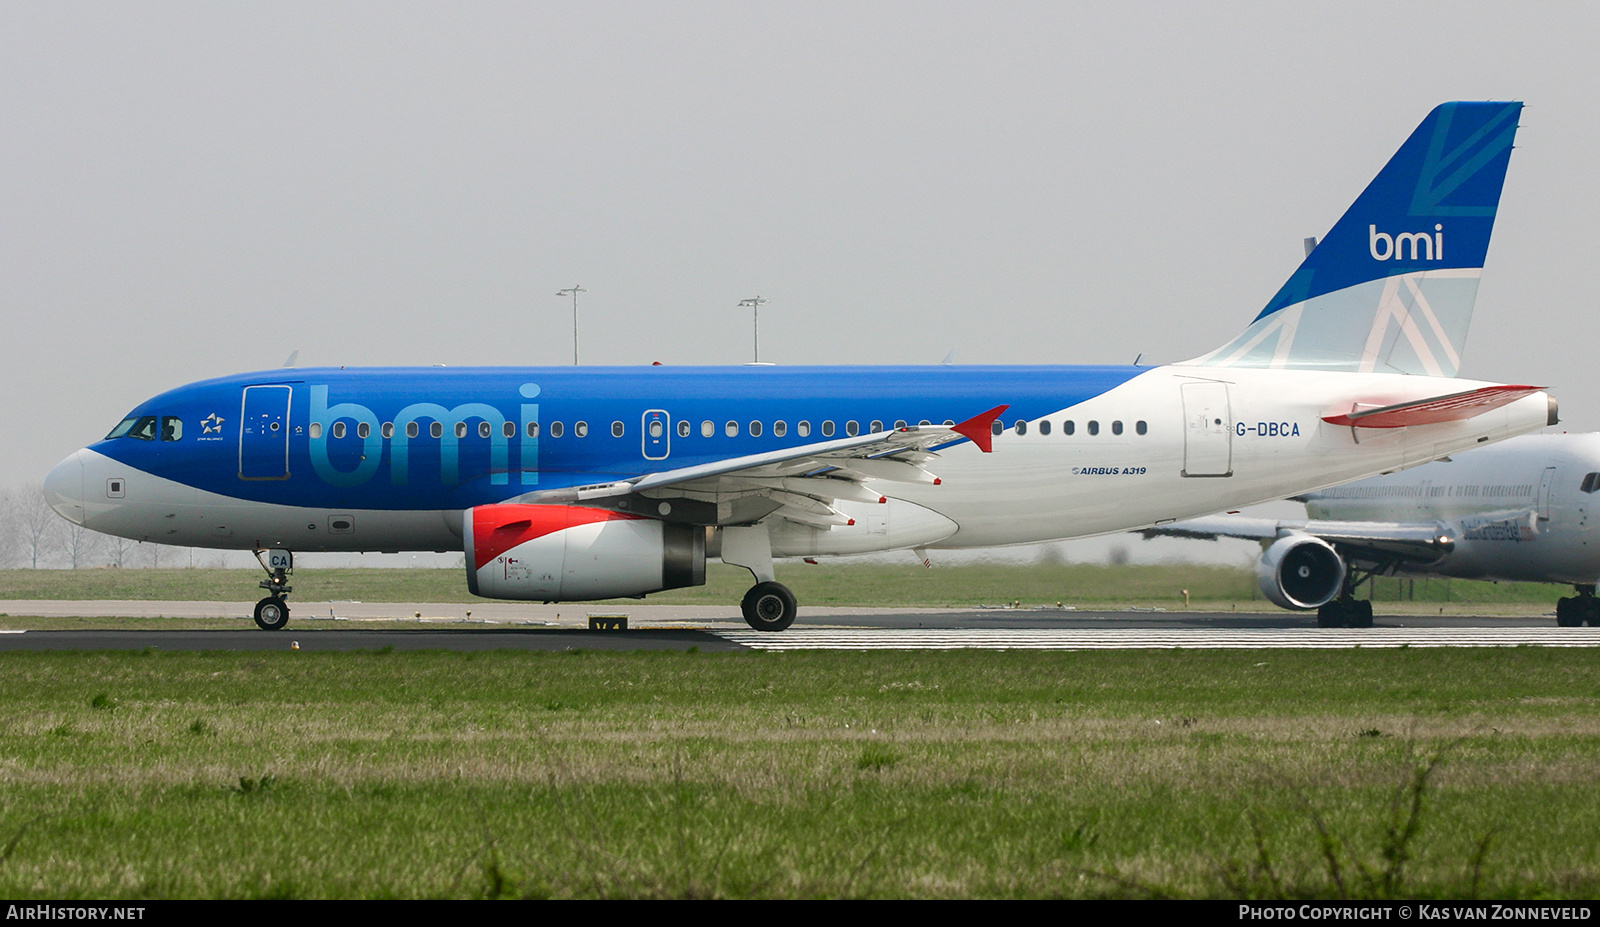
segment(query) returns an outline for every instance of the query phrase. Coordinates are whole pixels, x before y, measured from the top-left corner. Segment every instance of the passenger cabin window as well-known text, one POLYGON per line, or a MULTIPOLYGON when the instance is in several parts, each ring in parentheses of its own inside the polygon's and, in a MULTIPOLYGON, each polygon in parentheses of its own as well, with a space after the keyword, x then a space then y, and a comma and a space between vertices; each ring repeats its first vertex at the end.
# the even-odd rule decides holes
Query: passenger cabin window
POLYGON ((763 428, 762 423, 758 420, 749 422, 749 434, 753 437, 760 437, 763 432, 763 428))
POLYGON ((528 422, 526 428, 526 433, 529 438, 536 438, 539 434, 539 422, 528 422))
POLYGON ((830 420, 824 420, 821 424, 821 435, 824 437, 832 437, 835 432, 834 423, 830 420))
POLYGON ((787 429, 786 423, 781 420, 774 422, 772 430, 775 437, 782 437, 786 435, 787 429))
POLYGON ((380 430, 381 437, 385 439, 389 439, 393 437, 394 431, 394 427, 392 422, 386 422, 381 425, 380 430))
POLYGON ((506 422, 502 424, 502 436, 509 439, 515 436, 516 432, 516 425, 511 422, 506 422))
POLYGON ((883 423, 879 420, 873 420, 869 426, 869 433, 881 433, 883 430, 883 423))
POLYGON ((808 421, 803 420, 797 423, 796 428, 797 435, 801 437, 807 437, 810 435, 811 425, 808 421))
POLYGON ((454 426, 454 431, 455 437, 459 439, 467 436, 467 426, 465 422, 456 422, 454 426))
POLYGON ((725 423, 725 434, 730 437, 736 437, 739 433, 739 426, 737 422, 733 421, 729 421, 725 423))
POLYGON ((419 434, 419 424, 415 421, 406 423, 405 432, 407 438, 416 438, 419 434))
POLYGON ((1048 419, 1044 419, 1039 423, 1038 430, 1041 435, 1050 435, 1052 424, 1048 419))
POLYGON ((1028 428, 1026 420, 1017 420, 1014 424, 1014 430, 1017 435, 1026 435, 1028 428))
POLYGON ((549 433, 552 438, 558 438, 562 437, 564 429, 562 423, 558 421, 556 422, 552 422, 549 426, 549 433))
POLYGON ((443 432, 443 427, 442 422, 435 421, 430 424, 430 428, 429 432, 431 437, 436 438, 442 438, 443 432))
POLYGON ((485 439, 490 438, 492 433, 492 427, 490 423, 486 421, 482 421, 479 425, 478 430, 479 437, 485 439))
POLYGON ((685 438, 689 437, 691 430, 691 424, 686 420, 680 420, 677 424, 677 433, 679 437, 685 438))
POLYGON ((1075 420, 1065 420, 1063 423, 1063 433, 1068 436, 1075 434, 1075 420))
POLYGON ((346 424, 342 421, 334 422, 332 429, 332 437, 336 439, 341 439, 345 437, 346 431, 346 424))
POLYGON ((1123 432, 1123 423, 1119 420, 1114 420, 1112 423, 1112 433, 1115 435, 1121 435, 1123 432))
POLYGON ((1136 422, 1135 430, 1137 434, 1142 436, 1147 434, 1147 425, 1146 421, 1141 420, 1136 422))
POLYGON ((715 427, 713 422, 709 420, 702 421, 701 430, 702 436, 708 438, 713 436, 715 432, 715 427))
POLYGON ((894 424, 895 430, 904 430, 907 426, 907 422, 904 420, 897 420, 894 424))
POLYGON ((998 419, 991 422, 991 435, 1001 435, 1004 429, 1003 423, 998 419))
POLYGON ((575 437, 580 438, 586 437, 588 433, 588 425, 585 421, 574 422, 573 432, 575 437))
POLYGON ((856 421, 851 420, 846 422, 845 428, 847 436, 853 437, 859 435, 859 427, 856 421))
POLYGON ((319 439, 322 434, 322 424, 319 422, 312 422, 309 427, 309 436, 313 439, 319 439))
MULTIPOLYGON (((625 432, 624 424, 620 421, 614 421, 611 426, 611 432, 614 437, 620 438, 624 436, 625 432)), ((652 423, 655 438, 659 437, 660 429, 660 422, 656 421, 652 423)))
POLYGON ((1092 436, 1098 435, 1099 431, 1099 425, 1098 421, 1092 420, 1088 422, 1087 427, 1088 434, 1092 436))
POLYGON ((370 426, 367 422, 362 422, 357 424, 356 432, 358 438, 365 439, 370 435, 370 426))

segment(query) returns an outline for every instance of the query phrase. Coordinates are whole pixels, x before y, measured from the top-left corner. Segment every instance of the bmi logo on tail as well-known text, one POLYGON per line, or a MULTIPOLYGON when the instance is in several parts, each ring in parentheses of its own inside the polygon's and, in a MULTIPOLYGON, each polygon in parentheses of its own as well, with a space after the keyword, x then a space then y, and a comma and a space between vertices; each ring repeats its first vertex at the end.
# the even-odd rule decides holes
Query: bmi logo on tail
POLYGON ((1443 224, 1435 224, 1433 236, 1425 232, 1406 232, 1393 235, 1377 231, 1376 225, 1369 225, 1369 250, 1373 260, 1384 261, 1401 259, 1400 249, 1410 244, 1409 260, 1443 261, 1444 257, 1443 224), (1419 258, 1419 243, 1425 256, 1419 258))

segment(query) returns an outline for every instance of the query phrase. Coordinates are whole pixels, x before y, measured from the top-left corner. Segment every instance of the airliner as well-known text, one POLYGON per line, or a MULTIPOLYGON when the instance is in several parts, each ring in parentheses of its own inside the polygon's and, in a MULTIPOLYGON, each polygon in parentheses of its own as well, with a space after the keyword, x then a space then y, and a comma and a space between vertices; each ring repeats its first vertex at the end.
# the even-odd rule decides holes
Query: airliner
POLYGON ((1297 496, 1309 518, 1281 520, 1227 514, 1150 529, 1145 533, 1207 538, 1236 537, 1270 542, 1257 565, 1258 580, 1267 598, 1285 609, 1317 609, 1320 627, 1371 627, 1372 602, 1353 598, 1359 585, 1378 575, 1433 575, 1483 580, 1571 584, 1577 595, 1557 600, 1557 625, 1600 627, 1600 601, 1595 594, 1600 562, 1600 434, 1527 435, 1409 470, 1297 496))
POLYGON ((44 484, 54 509, 71 521, 110 534, 162 543, 254 551, 267 574, 254 619, 269 631, 287 623, 293 551, 463 551, 468 590, 483 597, 551 602, 633 597, 702 583, 709 557, 748 569, 754 581, 740 607, 750 627, 779 632, 795 621, 797 600, 775 577, 774 559, 1010 545, 1130 530, 1339 484, 1529 432, 1556 420, 1555 402, 1542 388, 1455 378, 1522 104, 1463 102, 1436 107, 1246 329, 1221 348, 1183 363, 1161 366, 638 367, 281 369, 203 380, 141 402, 104 437, 58 464, 44 484))

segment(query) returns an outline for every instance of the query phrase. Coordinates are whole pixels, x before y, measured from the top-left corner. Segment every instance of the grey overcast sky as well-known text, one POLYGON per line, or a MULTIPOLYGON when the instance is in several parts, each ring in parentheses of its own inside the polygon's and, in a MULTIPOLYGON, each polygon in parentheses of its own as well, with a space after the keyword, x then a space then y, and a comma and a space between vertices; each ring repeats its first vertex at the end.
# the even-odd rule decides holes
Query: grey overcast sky
POLYGON ((96 3, 0 1, 0 307, 4 312, 0 484, 32 482, 147 396, 194 379, 281 365, 293 349, 302 365, 570 363, 570 304, 555 291, 582 283, 583 361, 593 364, 748 362, 751 318, 738 300, 763 295, 762 359, 784 364, 871 363, 1016 363, 1174 361, 1210 350, 1244 327, 1301 259, 1303 237, 1323 234, 1432 105, 1452 99, 1518 99, 1526 104, 1462 374, 1553 386, 1572 430, 1600 428, 1592 319, 1599 209, 1600 6, 1575 3, 1090 3, 1046 2, 96 3))

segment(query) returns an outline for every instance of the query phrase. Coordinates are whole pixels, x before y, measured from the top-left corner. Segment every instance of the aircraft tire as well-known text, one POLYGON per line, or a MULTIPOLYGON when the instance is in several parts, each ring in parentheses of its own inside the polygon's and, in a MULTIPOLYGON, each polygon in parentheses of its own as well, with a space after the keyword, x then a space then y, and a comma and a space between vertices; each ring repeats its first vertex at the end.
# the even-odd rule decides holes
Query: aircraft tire
POLYGON ((741 607, 746 621, 754 630, 776 632, 787 628, 794 622, 797 612, 797 603, 793 594, 787 587, 775 582, 762 582, 752 587, 743 599, 741 607))
POLYGON ((1353 604, 1352 614, 1350 615, 1349 626, 1359 628, 1372 628, 1374 623, 1372 604, 1370 600, 1362 600, 1351 604, 1353 604))
POLYGON ((1580 603, 1578 599, 1573 597, 1564 597, 1557 600, 1556 615, 1558 627, 1582 627, 1584 615, 1580 609, 1580 603))
POLYGON ((1334 600, 1319 607, 1317 614, 1317 625, 1321 628, 1338 628, 1350 626, 1351 620, 1351 615, 1340 601, 1334 600))
POLYGON ((255 607, 254 616, 255 623, 263 630, 271 631, 280 630, 287 624, 289 617, 289 609, 286 603, 281 597, 270 596, 259 601, 255 607))

